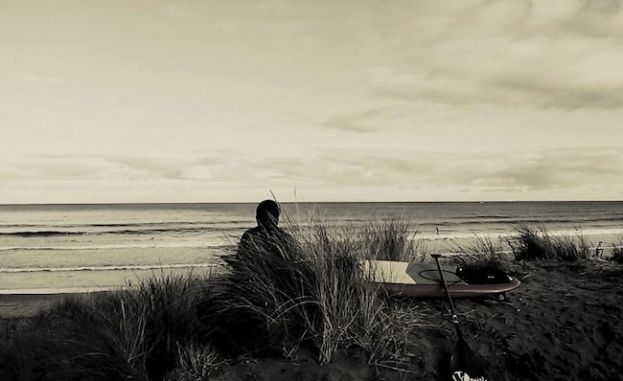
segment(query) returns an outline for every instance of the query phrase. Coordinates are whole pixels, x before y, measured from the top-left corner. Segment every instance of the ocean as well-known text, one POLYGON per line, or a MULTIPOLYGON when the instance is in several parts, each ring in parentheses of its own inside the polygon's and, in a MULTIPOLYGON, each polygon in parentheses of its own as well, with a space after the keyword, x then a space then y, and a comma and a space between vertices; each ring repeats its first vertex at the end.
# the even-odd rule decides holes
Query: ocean
MULTIPOLYGON (((0 293, 51 293, 95 291, 130 285, 144 277, 164 272, 210 271, 220 263, 219 256, 232 250, 244 230, 255 225, 255 204, 109 204, 87 205, 0 205, 0 293)), ((603 241, 603 246, 618 245, 623 239, 623 202, 553 202, 415 203, 315 203, 283 204, 284 215, 289 219, 304 225, 310 218, 319 219, 331 226, 363 226, 371 221, 381 221, 398 218, 408 221, 417 232, 416 237, 436 251, 451 252, 459 244, 466 244, 477 236, 505 237, 514 234, 514 229, 521 224, 545 225, 553 234, 571 235, 580 230, 593 242, 603 241)))

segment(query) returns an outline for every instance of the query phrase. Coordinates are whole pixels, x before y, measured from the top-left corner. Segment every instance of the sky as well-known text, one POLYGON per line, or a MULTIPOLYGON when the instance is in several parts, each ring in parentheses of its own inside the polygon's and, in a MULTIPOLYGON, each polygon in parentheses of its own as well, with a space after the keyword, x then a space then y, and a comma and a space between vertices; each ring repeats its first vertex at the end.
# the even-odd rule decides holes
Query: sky
POLYGON ((210 202, 251 202, 275 196, 282 201, 420 201, 623 200, 623 2, 612 0, 313 1, 287 1, 0 0, 0 203, 210 202))

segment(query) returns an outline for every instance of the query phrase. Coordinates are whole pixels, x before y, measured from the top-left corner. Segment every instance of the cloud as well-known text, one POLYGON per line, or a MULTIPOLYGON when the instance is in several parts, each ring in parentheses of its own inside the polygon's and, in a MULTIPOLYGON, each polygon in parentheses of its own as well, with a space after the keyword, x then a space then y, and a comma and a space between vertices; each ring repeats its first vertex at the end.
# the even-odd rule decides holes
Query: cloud
POLYGON ((564 109, 595 108, 606 109, 623 107, 623 70, 623 51, 619 48, 623 43, 623 12, 620 1, 529 1, 499 0, 495 1, 466 1, 457 6, 442 2, 435 6, 430 3, 413 12, 414 20, 405 20, 400 26, 403 36, 399 47, 404 50, 402 62, 373 66, 367 73, 368 88, 375 94, 409 101, 451 104, 496 104, 534 108, 554 107, 564 109))
POLYGON ((373 108, 368 110, 342 114, 330 118, 325 122, 322 125, 329 128, 352 132, 369 132, 377 129, 378 125, 374 124, 374 120, 384 115, 386 110, 383 108, 373 108))
POLYGON ((512 159, 507 161, 501 168, 486 174, 483 178, 491 181, 485 185, 515 189, 536 190, 554 190, 567 187, 575 187, 588 184, 606 185, 616 187, 617 181, 623 174, 623 150, 610 148, 574 150, 567 149, 542 152, 522 160, 512 159))
MULTIPOLYGON (((459 189, 467 188, 476 191, 525 192, 554 192, 561 189, 578 189, 587 186, 601 186, 616 189, 623 174, 623 150, 615 148, 604 148, 547 150, 534 153, 519 152, 506 154, 437 152, 429 151, 395 152, 379 152, 359 150, 328 150, 313 158, 306 159, 276 158, 255 163, 252 168, 264 175, 255 179, 265 183, 276 179, 289 186, 306 184, 331 189, 350 187, 363 189, 389 186, 399 188, 424 189, 448 188, 459 189), (279 175, 271 178, 270 173, 279 175)), ((243 168, 229 167, 228 172, 245 174, 243 168)))
POLYGON ((8 182, 13 181, 64 181, 80 179, 81 180, 88 180, 101 178, 105 173, 106 167, 104 163, 88 159, 76 160, 63 157, 52 158, 48 157, 36 157, 23 160, 15 164, 5 163, 0 169, 0 180, 8 182))
POLYGON ((203 157, 196 159, 186 159, 163 157, 145 157, 110 155, 72 154, 74 155, 41 155, 33 156, 12 165, 5 164, 0 170, 0 179, 8 181, 110 181, 121 180, 138 181, 154 179, 172 181, 196 180, 205 178, 205 174, 199 176, 199 170, 204 167, 217 164, 219 159, 212 157, 203 157))
POLYGON ((59 84, 64 82, 63 78, 46 76, 41 76, 29 74, 26 74, 22 76, 22 80, 29 83, 50 84, 59 84))
POLYGON ((102 156, 101 158, 108 163, 116 166, 117 171, 135 179, 156 178, 170 180, 178 180, 191 179, 185 174, 187 163, 183 161, 167 158, 128 157, 116 156, 102 156))
POLYGON ((590 199, 596 194, 616 196, 623 195, 620 179, 623 175, 623 149, 610 147, 586 149, 564 149, 509 153, 464 153, 441 151, 402 151, 330 149, 319 150, 314 157, 292 157, 269 155, 262 157, 242 154, 224 157, 217 153, 189 159, 158 157, 84 156, 36 157, 12 166, 5 163, 0 169, 0 179, 5 190, 49 190, 53 195, 55 191, 79 190, 84 194, 106 196, 106 192, 121 192, 127 190, 140 199, 141 193, 150 198, 155 194, 190 194, 199 195, 216 189, 231 195, 275 189, 283 193, 296 188, 303 192, 312 190, 324 194, 350 194, 355 199, 388 199, 390 192, 414 199, 424 194, 433 199, 443 193, 457 199, 469 197, 486 198, 486 194, 502 195, 515 199, 531 199, 563 194, 567 197, 590 199))
POLYGON ((416 151, 412 152, 388 153, 360 152, 356 155, 349 152, 327 152, 313 160, 273 160, 262 164, 266 168, 278 172, 292 184, 300 183, 315 184, 332 188, 339 187, 379 187, 388 185, 405 188, 434 188, 451 187, 456 189, 467 188, 492 191, 519 192, 554 191, 565 188, 581 188, 588 185, 596 185, 620 188, 618 179, 623 178, 623 149, 603 147, 588 149, 564 149, 543 151, 535 153, 497 154, 463 154, 448 152, 416 151))

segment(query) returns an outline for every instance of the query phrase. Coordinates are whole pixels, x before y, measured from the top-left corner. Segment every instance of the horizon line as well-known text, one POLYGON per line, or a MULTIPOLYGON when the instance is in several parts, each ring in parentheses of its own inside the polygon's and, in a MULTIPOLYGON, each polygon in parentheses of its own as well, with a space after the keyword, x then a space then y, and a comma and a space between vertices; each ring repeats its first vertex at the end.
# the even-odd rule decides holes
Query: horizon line
MULTIPOLYGON (((429 200, 382 200, 360 201, 288 201, 278 202, 281 204, 368 204, 378 203, 376 204, 419 203, 541 203, 558 202, 562 203, 567 202, 623 202, 621 199, 615 200, 603 200, 577 199, 575 200, 435 200, 437 201, 429 200)), ((0 206, 76 206, 99 205, 191 205, 202 204, 206 205, 213 204, 256 204, 261 201, 217 201, 213 202, 209 201, 185 202, 86 202, 70 203, 66 202, 44 203, 0 203, 0 206)))

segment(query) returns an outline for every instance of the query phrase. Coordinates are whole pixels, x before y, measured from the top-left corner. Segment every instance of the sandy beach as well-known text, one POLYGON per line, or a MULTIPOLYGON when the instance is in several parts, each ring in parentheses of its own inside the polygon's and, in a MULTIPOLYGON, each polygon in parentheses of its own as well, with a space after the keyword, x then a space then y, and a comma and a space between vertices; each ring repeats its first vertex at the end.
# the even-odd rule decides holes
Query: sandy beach
POLYGON ((0 294, 0 342, 16 335, 28 325, 29 319, 44 309, 48 308, 68 296, 67 294, 14 294, 8 295, 0 294))
MULTIPOLYGON (((523 282, 521 287, 508 294, 505 301, 490 299, 461 300, 456 302, 469 344, 484 360, 491 380, 617 380, 623 371, 623 321, 619 318, 623 307, 623 266, 600 262, 580 262, 573 264, 552 263, 513 265, 513 271, 523 282)), ((339 359, 327 367, 320 367, 312 361, 303 359, 293 362, 287 362, 268 359, 243 359, 226 369, 219 380, 287 380, 297 378, 308 380, 424 380, 438 380, 442 376, 439 369, 453 346, 454 336, 446 315, 447 305, 444 300, 422 300, 419 305, 428 312, 418 334, 409 339, 414 343, 413 363, 407 371, 401 373, 388 368, 368 366, 357 354, 339 359)))
MULTIPOLYGON (((470 346, 484 359, 491 378, 497 380, 572 379, 595 380, 612 380, 620 378, 623 367, 623 322, 619 317, 623 308, 623 266, 599 261, 580 261, 575 263, 547 263, 511 264, 512 272, 522 280, 522 286, 507 295, 504 301, 491 298, 457 301, 456 305, 470 346)), ((424 311, 421 329, 410 340, 414 347, 413 363, 401 371, 367 364, 365 358, 356 352, 337 358, 328 365, 320 366, 303 352, 291 360, 264 357, 231 359, 215 379, 230 380, 286 380, 295 377, 307 380, 367 380, 378 379, 395 380, 408 379, 435 380, 440 378, 440 365, 446 359, 453 345, 454 336, 446 314, 447 306, 443 300, 422 300, 417 302, 418 312, 424 311)), ((46 308, 68 295, 1 295, 0 300, 0 315, 4 324, 3 335, 19 335, 25 321, 39 310, 46 308)))
POLYGON ((19 334, 23 329, 27 329, 29 321, 39 313, 47 309, 69 297, 88 297, 89 294, 77 294, 65 293, 63 294, 0 294, 0 341, 19 334))
POLYGON ((623 266, 610 264, 583 262, 574 264, 550 264, 519 266, 515 269, 523 280, 522 286, 510 294, 507 303, 468 301, 459 303, 459 308, 465 312, 474 347, 489 363, 492 378, 509 380, 550 379, 619 380, 623 365, 623 323, 619 317, 623 306, 623 266))
POLYGON ((0 319, 6 319, 25 318, 33 316, 42 309, 47 308, 56 303, 69 296, 71 294, 11 294, 9 295, 0 295, 0 319))

